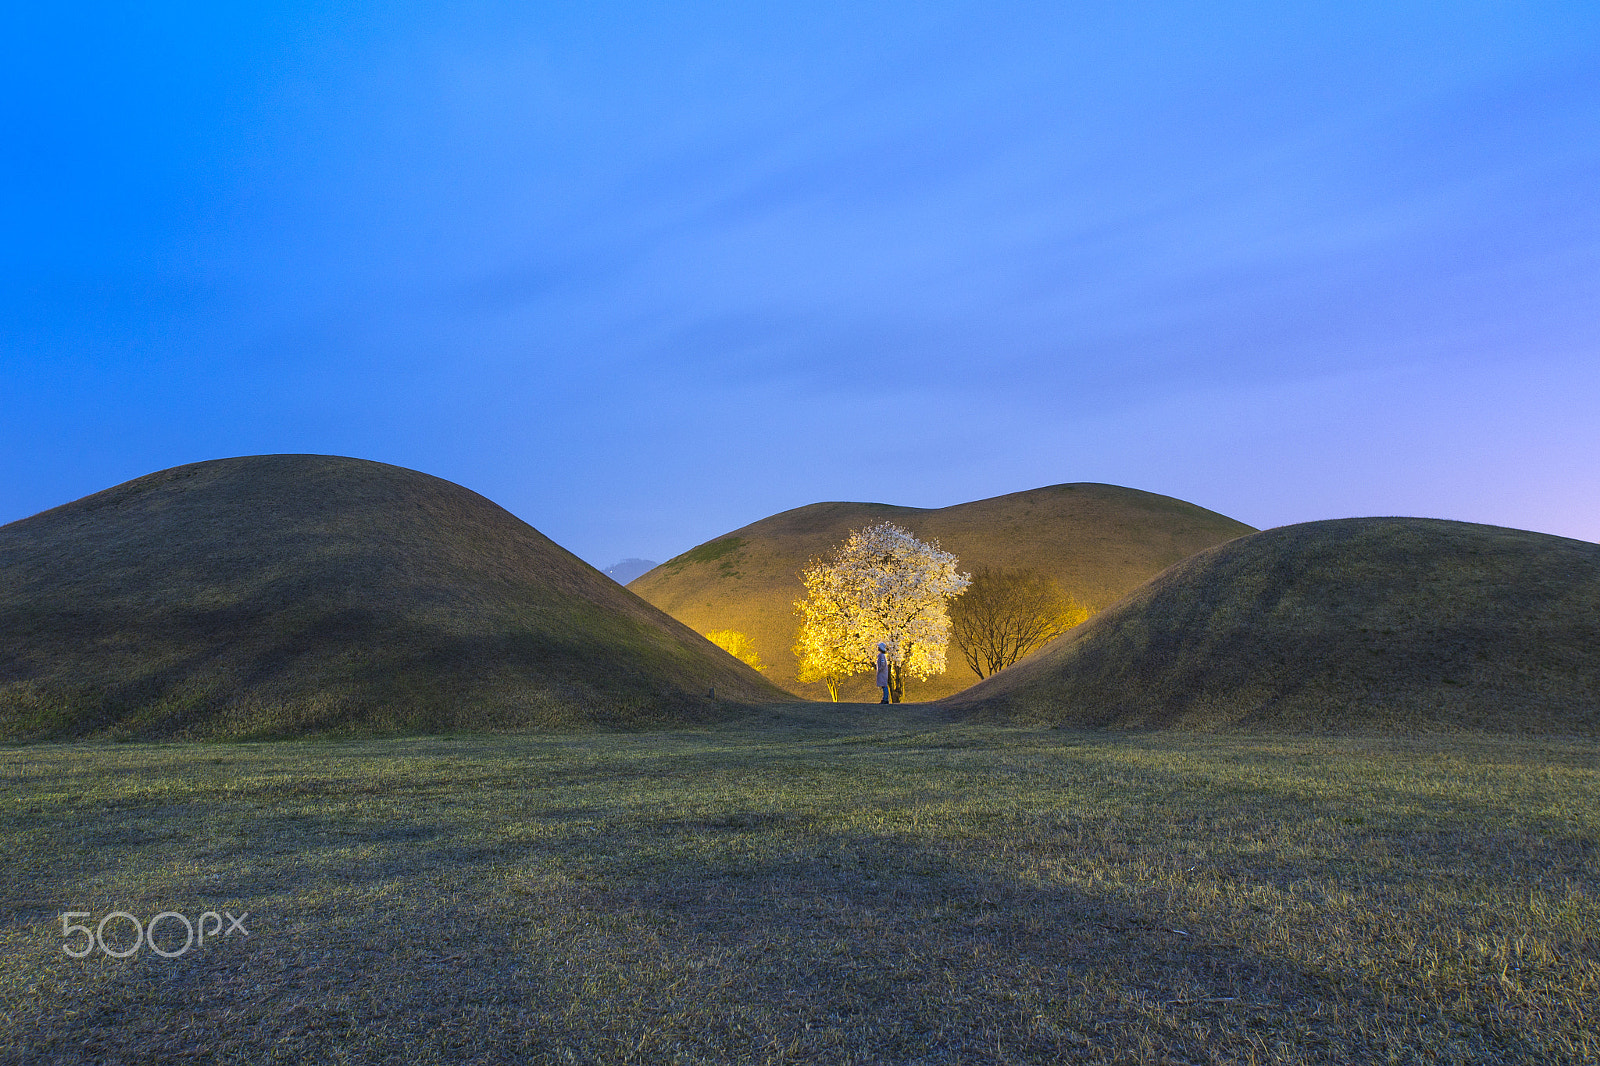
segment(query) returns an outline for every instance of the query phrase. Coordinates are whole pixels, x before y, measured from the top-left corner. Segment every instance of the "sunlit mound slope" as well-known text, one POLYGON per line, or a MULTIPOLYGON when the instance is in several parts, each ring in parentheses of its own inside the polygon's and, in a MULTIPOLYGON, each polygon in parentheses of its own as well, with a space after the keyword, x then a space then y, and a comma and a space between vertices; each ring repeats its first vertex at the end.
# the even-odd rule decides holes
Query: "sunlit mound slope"
MULTIPOLYGON (((853 530, 889 520, 957 555, 963 572, 983 566, 1038 568, 1091 608, 1106 606, 1175 562, 1213 545, 1252 532, 1253 528, 1197 506, 1165 496, 1102 484, 1063 484, 937 509, 926 509, 866 503, 819 503, 774 515, 697 547, 638 577, 629 588, 700 633, 732 628, 749 634, 772 682, 812 699, 827 699, 824 685, 798 683, 792 647, 798 622, 792 604, 805 594, 798 575, 811 559, 827 554, 853 530)), ((924 682, 908 681, 907 700, 932 700, 964 689, 978 679, 952 646, 947 673, 924 682)), ((847 685, 840 699, 878 699, 869 676, 860 674, 847 685)))
POLYGON ((1227 543, 1180 563, 1082 627, 1008 670, 949 700, 951 706, 984 717, 1082 727, 1408 732, 1467 730, 1593 734, 1600 725, 1600 545, 1513 529, 1428 519, 1370 518, 1317 522, 1272 529, 1227 543))
POLYGON ((490 501, 451 482, 402 468, 348 458, 281 454, 201 463, 158 472, 0 529, 0 736, 273 736, 332 730, 624 726, 694 721, 718 713, 712 700, 757 701, 784 697, 756 673, 602 575, 490 501))

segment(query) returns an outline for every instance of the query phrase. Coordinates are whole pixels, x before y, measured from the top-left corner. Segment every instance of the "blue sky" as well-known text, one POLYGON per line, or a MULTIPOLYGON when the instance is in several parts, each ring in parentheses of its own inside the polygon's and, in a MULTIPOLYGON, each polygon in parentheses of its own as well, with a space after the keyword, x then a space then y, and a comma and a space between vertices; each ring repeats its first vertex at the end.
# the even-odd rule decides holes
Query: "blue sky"
POLYGON ((1373 513, 1457 518, 1600 540, 1600 4, 1581 2, 1293 3, 455 3, 14 5, 0 16, 0 406, 0 523, 154 470, 200 459, 271 452, 343 453, 414 467, 479 490, 593 564, 667 556, 767 514, 828 498, 939 506, 1065 481, 1104 481, 1182 497, 1258 526, 1373 513))

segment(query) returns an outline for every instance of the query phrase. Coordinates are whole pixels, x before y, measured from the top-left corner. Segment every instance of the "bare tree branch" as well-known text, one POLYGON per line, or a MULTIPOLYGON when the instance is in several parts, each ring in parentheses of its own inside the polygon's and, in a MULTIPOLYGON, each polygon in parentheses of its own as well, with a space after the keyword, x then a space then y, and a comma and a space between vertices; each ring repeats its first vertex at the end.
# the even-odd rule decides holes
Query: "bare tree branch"
POLYGON ((970 667, 981 678, 993 675, 1087 619, 1089 612, 1061 589, 1057 582, 1036 570, 981 567, 974 575, 967 591, 952 604, 950 613, 954 639, 970 667))

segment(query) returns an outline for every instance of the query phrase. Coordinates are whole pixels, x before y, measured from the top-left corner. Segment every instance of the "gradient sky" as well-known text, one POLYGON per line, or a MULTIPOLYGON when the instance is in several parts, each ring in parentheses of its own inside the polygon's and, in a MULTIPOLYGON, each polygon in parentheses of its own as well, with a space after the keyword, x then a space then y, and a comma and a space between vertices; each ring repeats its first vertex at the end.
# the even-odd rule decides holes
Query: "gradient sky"
POLYGON ((1102 481, 1178 496, 1260 527, 1338 516, 1396 514, 1464 519, 1600 540, 1600 3, 1509 2, 881 3, 160 3, 10 4, 0 18, 0 523, 154 470, 221 456, 276 452, 348 454, 425 470, 485 494, 596 566, 639 555, 659 560, 776 511, 830 498, 941 506, 1064 481, 1102 481))

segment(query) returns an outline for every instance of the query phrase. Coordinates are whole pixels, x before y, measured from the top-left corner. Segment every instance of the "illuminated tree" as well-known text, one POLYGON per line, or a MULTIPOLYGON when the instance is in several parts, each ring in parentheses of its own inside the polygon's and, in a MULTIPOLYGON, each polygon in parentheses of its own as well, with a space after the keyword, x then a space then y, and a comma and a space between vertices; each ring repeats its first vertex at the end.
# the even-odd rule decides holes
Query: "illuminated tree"
POLYGON ((729 629, 705 633, 706 639, 760 672, 766 670, 767 666, 762 663, 749 637, 741 631, 729 629))
POLYGON ((806 649, 798 638, 793 651, 800 661, 796 679, 803 683, 821 681, 826 685, 830 698, 834 702, 838 702, 839 688, 849 672, 835 666, 830 673, 828 667, 819 664, 818 660, 808 656, 806 649))
POLYGON ((1009 666, 1086 619, 1090 613, 1062 590, 1057 582, 1032 569, 992 569, 985 566, 972 577, 971 586, 950 611, 955 641, 978 678, 989 676, 1009 666))
POLYGON ((828 560, 817 560, 800 575, 808 596, 794 604, 802 619, 795 647, 802 678, 835 679, 829 691, 836 699, 837 680, 875 667, 878 643, 889 645, 890 699, 901 702, 906 674, 921 680, 944 671, 951 626, 946 603, 967 588, 969 577, 956 571, 956 557, 890 523, 852 532, 828 560))
POLYGON ((845 678, 864 669, 858 649, 851 650, 855 642, 848 638, 849 623, 841 609, 845 600, 840 574, 815 563, 800 575, 808 593, 806 601, 796 601, 795 607, 802 617, 793 651, 799 661, 796 678, 802 682, 824 681, 831 699, 837 703, 839 687, 845 678))

